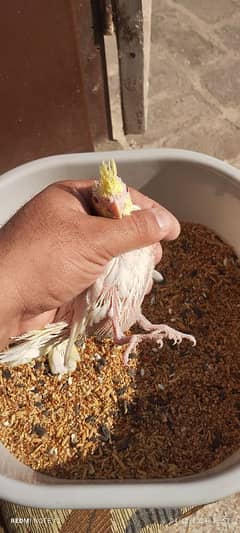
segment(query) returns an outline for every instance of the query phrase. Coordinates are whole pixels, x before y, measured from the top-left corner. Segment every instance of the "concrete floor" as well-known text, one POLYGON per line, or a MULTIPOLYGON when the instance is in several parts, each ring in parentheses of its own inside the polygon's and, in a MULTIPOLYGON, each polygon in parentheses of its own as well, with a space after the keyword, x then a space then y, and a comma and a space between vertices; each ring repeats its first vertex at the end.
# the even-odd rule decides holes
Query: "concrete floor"
POLYGON ((116 126, 119 122, 119 99, 116 88, 116 64, 110 54, 110 67, 109 72, 113 96, 112 102, 115 119, 115 135, 122 143, 124 148, 153 147, 166 147, 191 149, 204 152, 240 166, 240 0, 153 0, 152 35, 148 127, 145 135, 128 135, 124 140, 116 126))
MULTIPOLYGON (((228 161, 240 168, 240 0, 153 0, 152 35, 148 129, 144 135, 129 135, 124 138, 119 128, 120 119, 119 98, 117 89, 116 64, 113 46, 108 45, 110 63, 109 74, 112 98, 112 107, 114 118, 114 133, 123 148, 159 147, 182 148, 200 151, 228 161)), ((225 532, 240 532, 240 494, 203 508, 177 525, 170 528, 172 533, 198 532, 202 533, 225 532)))

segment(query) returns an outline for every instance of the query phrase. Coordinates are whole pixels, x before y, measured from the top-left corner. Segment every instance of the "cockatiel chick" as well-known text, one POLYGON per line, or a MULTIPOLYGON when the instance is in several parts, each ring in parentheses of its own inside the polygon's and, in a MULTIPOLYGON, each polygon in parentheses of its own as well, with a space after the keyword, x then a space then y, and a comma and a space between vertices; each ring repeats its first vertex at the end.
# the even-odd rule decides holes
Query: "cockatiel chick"
MULTIPOLYGON (((161 281, 163 277, 154 268, 154 245, 143 248, 128 252, 112 259, 107 265, 103 273, 90 288, 80 295, 72 302, 59 308, 56 318, 56 323, 50 325, 40 331, 33 331, 13 339, 9 350, 0 354, 0 362, 11 365, 16 365, 26 363, 38 357, 44 353, 48 355, 49 364, 53 374, 61 374, 75 370, 79 356, 75 343, 78 338, 92 335, 100 337, 112 337, 115 343, 121 345, 127 345, 124 354, 124 363, 127 364, 129 355, 143 339, 154 339, 161 349, 164 338, 172 340, 174 344, 179 343, 185 338, 195 344, 195 338, 188 334, 182 333, 164 324, 153 324, 146 319, 141 311, 143 300, 151 286, 152 280, 161 281), (128 336, 123 333, 136 323, 147 332, 128 336)), ((100 165, 100 179, 94 183, 92 190, 92 203, 98 215, 111 218, 120 218, 124 216, 131 216, 131 212, 140 208, 132 203, 130 194, 125 184, 117 174, 117 170, 114 160, 100 165)))

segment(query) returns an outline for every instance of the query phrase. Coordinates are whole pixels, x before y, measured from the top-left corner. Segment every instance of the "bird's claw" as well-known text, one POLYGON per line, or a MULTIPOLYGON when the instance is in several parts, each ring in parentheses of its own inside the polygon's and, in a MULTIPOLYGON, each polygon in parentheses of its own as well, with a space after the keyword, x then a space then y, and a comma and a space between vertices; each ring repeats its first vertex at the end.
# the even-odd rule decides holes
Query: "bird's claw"
POLYGON ((146 333, 133 335, 129 337, 125 337, 125 343, 127 338, 128 345, 124 353, 123 359, 125 365, 127 365, 130 352, 133 352, 136 348, 138 344, 144 340, 154 340, 159 346, 162 350, 164 342, 163 343, 164 338, 168 339, 173 341, 173 345, 180 344, 185 339, 191 341, 194 347, 196 344, 196 340, 193 335, 183 333, 172 328, 166 325, 152 325, 152 330, 146 333))

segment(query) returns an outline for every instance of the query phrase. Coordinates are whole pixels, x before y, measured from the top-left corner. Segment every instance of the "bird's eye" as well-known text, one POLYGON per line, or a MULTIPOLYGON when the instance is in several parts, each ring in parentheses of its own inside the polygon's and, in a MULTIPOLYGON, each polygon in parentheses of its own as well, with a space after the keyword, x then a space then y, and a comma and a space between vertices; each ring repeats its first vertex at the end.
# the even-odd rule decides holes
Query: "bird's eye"
POLYGON ((93 200, 97 203, 99 203, 99 199, 95 196, 93 196, 93 200))

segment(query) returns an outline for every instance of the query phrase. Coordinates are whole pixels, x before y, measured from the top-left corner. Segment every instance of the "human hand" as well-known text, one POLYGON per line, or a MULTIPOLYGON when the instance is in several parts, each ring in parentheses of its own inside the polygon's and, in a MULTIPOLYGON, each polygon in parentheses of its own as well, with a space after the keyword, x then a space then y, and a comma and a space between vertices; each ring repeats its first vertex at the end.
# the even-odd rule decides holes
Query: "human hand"
POLYGON ((129 189, 133 202, 141 207, 141 211, 135 211, 128 217, 116 220, 94 216, 91 212, 90 194, 93 180, 85 181, 66 181, 53 184, 37 195, 18 211, 0 231, 0 276, 3 296, 0 308, 2 322, 4 311, 7 322, 0 333, 0 344, 6 342, 8 338, 32 329, 37 329, 54 320, 56 310, 92 285, 102 273, 106 265, 113 257, 137 248, 155 244, 155 259, 157 264, 161 257, 161 248, 159 241, 163 239, 174 239, 179 235, 180 227, 175 217, 157 203, 133 189, 129 189))

